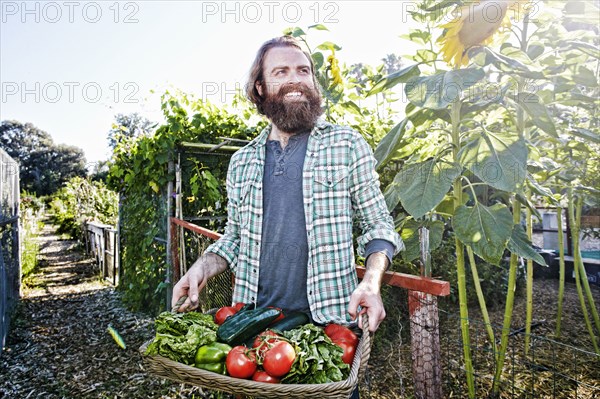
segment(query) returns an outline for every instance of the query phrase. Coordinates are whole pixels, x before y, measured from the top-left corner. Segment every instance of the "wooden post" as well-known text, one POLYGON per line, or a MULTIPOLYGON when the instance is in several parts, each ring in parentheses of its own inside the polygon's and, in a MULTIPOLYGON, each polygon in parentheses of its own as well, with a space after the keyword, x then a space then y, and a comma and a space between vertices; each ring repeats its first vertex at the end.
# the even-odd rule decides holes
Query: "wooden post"
POLYGON ((117 230, 113 228, 111 236, 112 238, 113 266, 113 285, 116 286, 117 284, 118 265, 117 263, 118 255, 117 234, 117 230))
POLYGON ((19 174, 13 181, 14 194, 14 213, 16 216, 16 220, 13 225, 13 258, 16 263, 14 271, 15 271, 15 278, 13 287, 15 295, 15 306, 21 295, 21 286, 22 264, 22 257, 21 259, 22 251, 20 237, 20 218, 21 218, 19 205, 20 201, 20 189, 19 174))
POLYGON ((118 275, 117 279, 120 285, 121 278, 122 280, 123 271, 122 264, 123 266, 123 261, 121 244, 122 244, 121 240, 122 218, 121 206, 122 198, 121 194, 119 193, 118 217, 117 230, 117 234, 115 239, 116 241, 116 246, 118 255, 117 259, 118 275))
POLYGON ((442 377, 439 332, 439 322, 437 297, 432 295, 417 291, 408 291, 408 296, 410 320, 412 364, 415 397, 421 399, 437 399, 443 397, 442 388, 442 377))
MULTIPOLYGON (((173 260, 171 256, 171 245, 173 237, 171 235, 171 228, 170 230, 171 222, 172 195, 173 189, 173 181, 169 179, 167 186, 167 197, 166 226, 166 232, 167 236, 166 243, 166 274, 165 279, 166 287, 166 305, 167 309, 170 309, 172 294, 172 284, 173 286, 172 275, 173 271, 172 264, 173 260)), ((174 162, 169 159, 168 166, 168 170, 169 176, 174 170, 174 162)))
MULTIPOLYGON (((178 153, 177 163, 175 166, 175 217, 182 220, 184 220, 182 204, 182 178, 181 157, 181 153, 178 153)), ((179 269, 179 276, 187 272, 187 264, 185 248, 185 233, 181 226, 177 226, 178 244, 179 251, 177 252, 179 269)))
MULTIPOLYGON (((442 388, 441 355, 439 336, 439 321, 437 297, 424 292, 408 290, 408 300, 410 320, 412 364, 415 397, 421 399, 435 399, 443 397, 442 388)), ((419 228, 421 261, 421 273, 423 277, 431 277, 431 260, 429 248, 429 232, 426 227, 419 228)))
POLYGON ((171 217, 170 227, 171 241, 170 246, 172 263, 173 263, 172 281, 177 282, 181 277, 181 270, 179 252, 179 229, 178 225, 173 222, 171 217))

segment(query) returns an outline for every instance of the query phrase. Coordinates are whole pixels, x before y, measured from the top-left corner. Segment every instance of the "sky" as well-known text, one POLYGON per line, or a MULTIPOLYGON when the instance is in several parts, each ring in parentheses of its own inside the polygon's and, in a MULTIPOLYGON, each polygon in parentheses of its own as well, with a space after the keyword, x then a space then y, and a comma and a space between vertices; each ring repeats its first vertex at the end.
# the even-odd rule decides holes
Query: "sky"
POLYGON ((332 41, 343 48, 336 54, 342 63, 362 62, 376 66, 389 53, 404 55, 412 53, 411 43, 398 35, 407 33, 412 22, 407 11, 415 8, 415 3, 408 1, 96 1, 0 1, 0 119, 28 122, 49 133, 56 144, 74 145, 84 150, 89 167, 110 157, 107 136, 116 114, 137 112, 156 122, 162 122, 159 97, 166 89, 176 89, 217 104, 230 102, 235 89, 243 87, 251 63, 260 45, 268 39, 280 35, 285 28, 297 26, 305 30, 313 24, 324 24, 330 31, 309 30, 308 41, 315 46, 324 41, 332 41))

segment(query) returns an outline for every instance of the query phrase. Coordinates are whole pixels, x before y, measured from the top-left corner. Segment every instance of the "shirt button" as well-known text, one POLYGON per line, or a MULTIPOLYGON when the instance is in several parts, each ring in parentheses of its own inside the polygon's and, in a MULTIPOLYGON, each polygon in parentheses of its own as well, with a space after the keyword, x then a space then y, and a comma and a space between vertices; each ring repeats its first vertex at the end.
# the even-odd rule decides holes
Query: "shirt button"
POLYGON ((253 273, 256 273, 256 269, 253 269, 253 273))
POLYGON ((251 300, 254 301, 256 299, 253 297, 251 297, 251 300))

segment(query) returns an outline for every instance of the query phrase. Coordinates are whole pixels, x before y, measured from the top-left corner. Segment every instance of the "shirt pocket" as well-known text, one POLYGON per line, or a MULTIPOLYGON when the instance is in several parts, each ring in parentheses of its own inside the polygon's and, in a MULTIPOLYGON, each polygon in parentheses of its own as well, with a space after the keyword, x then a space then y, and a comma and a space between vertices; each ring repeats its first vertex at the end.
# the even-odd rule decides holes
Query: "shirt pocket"
POLYGON ((314 208, 314 214, 318 217, 329 217, 350 214, 350 201, 348 185, 348 176, 349 172, 347 166, 340 166, 338 167, 317 167, 313 170, 314 182, 313 192, 314 208))

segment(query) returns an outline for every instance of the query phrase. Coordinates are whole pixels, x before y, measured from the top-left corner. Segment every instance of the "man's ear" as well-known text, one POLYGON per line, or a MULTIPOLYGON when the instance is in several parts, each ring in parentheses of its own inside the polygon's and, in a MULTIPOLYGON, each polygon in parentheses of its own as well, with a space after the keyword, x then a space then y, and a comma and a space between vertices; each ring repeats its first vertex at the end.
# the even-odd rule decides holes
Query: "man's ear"
POLYGON ((260 81, 256 81, 255 83, 255 87, 260 96, 263 97, 263 90, 262 85, 260 81))

